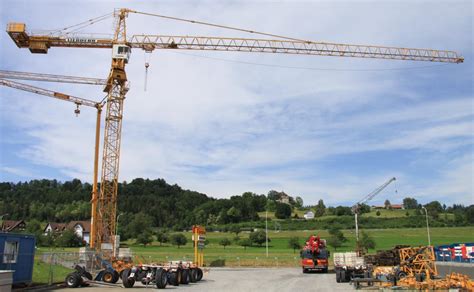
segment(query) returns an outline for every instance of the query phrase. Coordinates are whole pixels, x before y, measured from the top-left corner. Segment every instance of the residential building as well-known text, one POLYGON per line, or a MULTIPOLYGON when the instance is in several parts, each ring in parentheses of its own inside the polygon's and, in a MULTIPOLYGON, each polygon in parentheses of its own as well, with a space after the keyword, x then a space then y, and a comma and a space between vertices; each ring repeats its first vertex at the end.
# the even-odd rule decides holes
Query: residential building
POLYGON ((1 226, 1 231, 4 232, 15 232, 24 231, 26 228, 26 222, 23 220, 17 220, 19 221, 11 220, 3 220, 1 226))
POLYGON ((61 234, 64 230, 69 229, 74 231, 78 237, 79 237, 85 242, 89 245, 90 239, 90 222, 91 221, 88 220, 84 221, 72 221, 66 224, 67 223, 56 223, 52 222, 48 223, 44 230, 44 234, 61 234))
POLYGON ((307 221, 309 219, 314 219, 314 213, 311 211, 309 211, 305 213, 304 216, 304 217, 307 221))

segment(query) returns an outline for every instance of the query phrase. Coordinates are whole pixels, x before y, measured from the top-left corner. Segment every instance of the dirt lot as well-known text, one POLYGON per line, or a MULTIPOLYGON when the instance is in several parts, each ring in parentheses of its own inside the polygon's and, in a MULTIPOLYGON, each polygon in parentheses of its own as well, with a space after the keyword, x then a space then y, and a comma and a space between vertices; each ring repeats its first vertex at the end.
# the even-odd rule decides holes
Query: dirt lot
MULTIPOLYGON (((214 268, 207 274, 205 274, 203 280, 195 284, 181 285, 179 287, 167 286, 166 290, 191 292, 192 291, 223 291, 227 292, 232 291, 310 291, 344 291, 351 290, 351 286, 347 283, 336 283, 335 278, 335 274, 303 274, 299 268, 242 268, 238 269, 226 268, 214 268)), ((79 291, 87 292, 90 291, 98 291, 109 292, 114 291, 119 287, 95 286, 77 289, 79 291)), ((137 284, 134 288, 125 291, 144 291, 145 287, 141 285, 137 284)), ((69 289, 61 289, 58 291, 72 291, 69 289)), ((158 291, 152 287, 147 288, 158 291)), ((118 286, 123 289, 121 284, 118 286)))

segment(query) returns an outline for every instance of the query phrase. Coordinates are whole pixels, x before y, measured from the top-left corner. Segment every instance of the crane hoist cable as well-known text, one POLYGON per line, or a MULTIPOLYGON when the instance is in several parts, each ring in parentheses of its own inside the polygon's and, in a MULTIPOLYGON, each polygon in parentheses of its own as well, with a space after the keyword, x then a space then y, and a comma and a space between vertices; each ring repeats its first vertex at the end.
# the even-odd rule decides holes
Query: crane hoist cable
POLYGON ((151 13, 136 11, 131 10, 128 12, 132 13, 145 15, 157 17, 172 20, 202 25, 214 27, 238 31, 255 34, 267 36, 296 41, 311 43, 311 41, 295 38, 279 35, 262 32, 246 29, 217 24, 206 22, 187 19, 169 16, 151 13))

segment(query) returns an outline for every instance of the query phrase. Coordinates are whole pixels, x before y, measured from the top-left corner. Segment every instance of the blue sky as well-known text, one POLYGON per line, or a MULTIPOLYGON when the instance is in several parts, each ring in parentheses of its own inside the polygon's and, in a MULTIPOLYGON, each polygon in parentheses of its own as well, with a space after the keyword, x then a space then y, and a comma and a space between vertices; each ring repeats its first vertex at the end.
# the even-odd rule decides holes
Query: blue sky
MULTIPOLYGON (((5 26, 10 21, 26 22, 28 30, 57 29, 108 13, 119 7, 216 23, 318 41, 454 50, 465 56, 464 64, 446 64, 306 56, 219 52, 155 51, 151 56, 134 49, 127 70, 131 88, 125 100, 120 181, 129 181, 135 177, 158 178, 217 197, 227 197, 249 191, 264 193, 274 189, 301 196, 307 204, 314 204, 321 198, 330 205, 354 203, 393 176, 398 179, 372 202, 381 203, 387 198, 396 204, 408 195, 426 203, 436 199, 448 204, 461 203, 466 205, 474 203, 473 160, 473 25, 471 1, 433 1, 428 5, 422 1, 226 1, 7 1, 0 2, 0 21, 5 26), (147 92, 143 89, 146 57, 150 59, 147 92)), ((67 180, 76 177, 91 182, 95 111, 84 107, 79 117, 74 117, 72 104, 7 88, 0 88, 0 181, 21 181, 44 178, 67 180)), ((18 49, 5 33, 0 33, 1 69, 106 78, 110 64, 110 50, 52 48, 47 55, 33 55, 26 49, 18 49)), ((241 33, 130 14, 127 20, 129 34, 163 34, 255 37, 241 33)), ((96 100, 105 96, 99 87, 29 82, 35 85, 96 100)), ((83 32, 111 34, 113 23, 111 19, 87 28, 83 32)))

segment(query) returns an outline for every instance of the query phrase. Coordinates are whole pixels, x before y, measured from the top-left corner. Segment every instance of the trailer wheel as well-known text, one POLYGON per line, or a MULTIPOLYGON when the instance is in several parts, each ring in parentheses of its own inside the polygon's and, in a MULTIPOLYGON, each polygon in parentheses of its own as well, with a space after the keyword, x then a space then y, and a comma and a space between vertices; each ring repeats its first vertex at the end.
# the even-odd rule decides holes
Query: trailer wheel
POLYGON ((110 271, 106 270, 106 272, 105 270, 102 277, 102 281, 106 282, 107 283, 114 283, 114 273, 110 271))
POLYGON ((127 288, 132 288, 134 286, 135 280, 133 278, 129 278, 129 277, 131 270, 129 269, 125 269, 122 273, 122 282, 124 287, 127 288))
POLYGON ((191 283, 195 283, 197 282, 196 275, 196 270, 197 269, 194 268, 190 269, 190 274, 189 272, 190 277, 190 281, 191 283))
POLYGON ((171 285, 175 286, 179 286, 180 280, 180 273, 178 269, 177 271, 171 272, 169 275, 169 281, 171 285))
POLYGON ((336 269, 336 282, 339 283, 341 282, 341 274, 339 269, 336 269))
POLYGON ((179 283, 184 284, 186 285, 189 284, 189 274, 190 270, 188 269, 183 269, 182 272, 181 282, 179 283))
POLYGON ((166 288, 167 284, 167 272, 162 268, 158 268, 156 271, 155 278, 156 286, 158 289, 162 289, 166 288))
POLYGON ((403 271, 399 271, 397 274, 397 280, 401 279, 406 277, 408 275, 403 271))
POLYGON ((81 285, 82 281, 81 277, 77 272, 73 272, 73 273, 68 274, 65 279, 65 282, 68 288, 76 288, 81 285))
POLYGON ((203 271, 199 268, 197 268, 196 271, 197 272, 196 275, 196 279, 197 281, 201 281, 203 277, 203 271))

